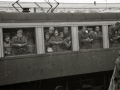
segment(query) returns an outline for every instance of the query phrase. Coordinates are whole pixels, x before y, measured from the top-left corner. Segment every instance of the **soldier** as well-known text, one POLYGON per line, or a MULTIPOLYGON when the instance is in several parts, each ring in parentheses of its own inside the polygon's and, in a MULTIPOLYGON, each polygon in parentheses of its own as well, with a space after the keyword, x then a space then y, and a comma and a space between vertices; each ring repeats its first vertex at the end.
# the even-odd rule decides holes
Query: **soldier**
POLYGON ((26 54, 27 53, 26 48, 27 43, 28 45, 27 39, 26 39, 24 35, 23 37, 23 30, 21 29, 20 28, 17 32, 16 36, 13 37, 11 41, 11 46, 13 46, 12 53, 14 55, 26 54))
POLYGON ((69 34, 63 41, 63 49, 66 50, 71 50, 71 44, 72 44, 71 40, 71 36, 69 34))
POLYGON ((120 30, 119 28, 117 32, 116 30, 113 36, 110 40, 111 40, 112 47, 119 47, 120 45, 120 30))
POLYGON ((89 31, 88 35, 89 33, 89 40, 90 38, 89 42, 90 48, 92 48, 93 40, 94 40, 95 32, 94 33, 93 28, 90 28, 88 29, 89 31))
POLYGON ((45 51, 48 52, 53 52, 52 48, 49 43, 50 36, 49 33, 46 33, 45 36, 45 51))
POLYGON ((49 44, 53 44, 52 45, 53 52, 60 52, 61 51, 61 47, 59 46, 63 43, 63 39, 61 39, 58 35, 58 31, 56 29, 54 32, 54 36, 51 37, 49 41, 49 44))
POLYGON ((11 55, 12 46, 9 44, 11 43, 10 36, 9 35, 5 35, 4 42, 4 51, 5 55, 11 55))
POLYGON ((27 53, 34 53, 35 51, 35 46, 34 37, 32 33, 34 32, 27 31, 25 34, 25 38, 26 38, 28 43, 27 46, 27 53))
POLYGON ((64 27, 63 32, 64 36, 64 40, 69 34, 68 27, 64 27))
POLYGON ((95 32, 94 36, 95 34, 94 39, 92 46, 92 48, 101 48, 102 42, 102 31, 101 33, 100 28, 101 27, 97 26, 95 28, 95 32))
POLYGON ((79 36, 80 48, 85 49, 89 49, 90 47, 89 42, 92 40, 90 40, 88 32, 87 27, 83 27, 81 31, 79 32, 79 36))
POLYGON ((114 34, 115 30, 115 28, 114 30, 115 25, 111 25, 108 29, 108 33, 109 39, 110 47, 112 47, 113 39, 114 34))
POLYGON ((54 36, 54 27, 49 27, 49 33, 50 37, 53 36, 54 36))
POLYGON ((64 36, 63 31, 62 33, 61 31, 59 35, 63 40, 64 36))
POLYGON ((108 90, 120 90, 120 51, 118 52, 119 56, 116 60, 115 65, 115 66, 112 76, 108 90))

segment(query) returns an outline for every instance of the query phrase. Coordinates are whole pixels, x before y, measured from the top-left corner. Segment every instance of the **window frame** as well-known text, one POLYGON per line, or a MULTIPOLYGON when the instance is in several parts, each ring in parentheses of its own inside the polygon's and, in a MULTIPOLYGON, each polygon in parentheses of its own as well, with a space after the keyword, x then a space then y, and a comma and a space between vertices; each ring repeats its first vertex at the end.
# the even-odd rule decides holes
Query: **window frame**
POLYGON ((45 52, 44 38, 44 32, 43 28, 45 27, 36 27, 35 34, 36 32, 36 44, 37 54, 44 54, 45 52))
MULTIPOLYGON (((79 46, 79 40, 78 42, 79 39, 78 38, 77 34, 78 35, 77 31, 73 31, 78 29, 74 29, 79 27, 77 26, 96 26, 98 25, 103 27, 103 25, 111 25, 119 21, 87 21, 89 22, 85 21, 87 22, 83 21, 85 22, 49 22, 37 23, 39 22, 33 23, 1 23, 0 26, 1 29, 0 32, 4 33, 2 32, 2 28, 19 28, 34 27, 35 29, 35 34, 37 33, 36 30, 36 28, 41 28, 53 26, 54 27, 59 27, 70 26, 71 28, 72 42, 74 42, 73 41, 74 39, 72 38, 74 38, 78 39, 78 40, 74 41, 77 43, 77 45, 74 44, 76 43, 72 43, 72 44, 73 49, 69 52, 77 51, 81 51, 79 49, 79 47, 78 47, 77 46, 78 45, 79 46), (72 34, 75 33, 73 34, 77 36, 76 37, 72 37, 74 36, 72 34)), ((35 36, 35 39, 38 39, 38 40, 36 40, 36 43, 37 47, 36 45, 36 50, 38 50, 36 54, 34 55, 37 56, 35 55, 46 54, 48 53, 45 53, 45 49, 43 51, 42 49, 45 48, 44 45, 44 39, 41 40, 39 39, 38 38, 36 34, 35 36), (42 43, 41 46, 42 46, 41 49, 41 51, 37 49, 39 48, 37 44, 37 42, 42 43)), ((0 50, 2 50, 0 53, 0 58, 5 56, 2 54, 4 54, 3 45, 3 34, 0 33, 0 38, 1 36, 0 42, 1 42, 0 45, 0 50)), ((108 49, 108 48, 107 44, 101 49, 108 49)), ((40 33, 42 36, 43 38, 44 36, 44 32, 41 31, 40 33)), ((28 56, 30 55, 26 55, 24 56, 28 56)), ((107 43, 110 41, 108 39, 108 42, 107 43)), ((20 54, 19 56, 21 56, 20 54)), ((107 34, 107 31, 106 32, 107 34)))
POLYGON ((4 53, 3 40, 3 30, 4 29, 0 28, 0 58, 3 58, 4 57, 4 53))
MULTIPOLYGON (((12 27, 13 26, 9 27, 8 26, 6 27, 2 27, 2 35, 0 35, 2 37, 0 42, 2 42, 2 49, 3 47, 2 52, 2 57, 18 57, 25 56, 36 55, 37 54, 36 49, 37 51, 36 43, 37 43, 35 39, 35 53, 22 55, 16 55, 6 56, 4 55, 4 51, 3 38, 3 29, 6 28, 34 28, 34 30, 35 36, 34 34, 36 40, 36 27, 32 26, 33 27, 29 26, 23 27, 22 26, 12 27)), ((0 32, 0 34, 1 34, 1 33, 0 32)))

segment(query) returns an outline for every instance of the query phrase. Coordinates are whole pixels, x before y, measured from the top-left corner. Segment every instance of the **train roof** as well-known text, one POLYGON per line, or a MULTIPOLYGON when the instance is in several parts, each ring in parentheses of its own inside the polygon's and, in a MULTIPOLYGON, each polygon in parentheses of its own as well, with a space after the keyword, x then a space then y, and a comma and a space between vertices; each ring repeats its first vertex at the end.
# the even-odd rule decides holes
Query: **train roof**
POLYGON ((120 13, 0 13, 0 23, 9 23, 7 22, 13 23, 17 23, 15 22, 21 23, 19 22, 23 23, 27 23, 40 22, 75 22, 90 21, 116 21, 114 20, 119 21, 120 19, 120 13))

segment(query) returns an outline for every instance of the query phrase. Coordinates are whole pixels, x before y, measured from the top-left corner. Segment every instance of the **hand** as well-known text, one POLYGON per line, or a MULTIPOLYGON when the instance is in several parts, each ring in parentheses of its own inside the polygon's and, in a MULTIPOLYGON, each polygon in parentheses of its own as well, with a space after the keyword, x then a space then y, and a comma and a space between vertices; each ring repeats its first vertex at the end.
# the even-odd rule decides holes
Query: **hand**
POLYGON ((21 44, 18 44, 18 47, 21 47, 21 44))
POLYGON ((90 39, 90 41, 93 41, 93 39, 90 39))
POLYGON ((89 38, 87 38, 86 41, 89 41, 89 38))
POLYGON ((120 36, 117 37, 120 38, 120 36))
POLYGON ((110 39, 110 41, 113 41, 113 39, 110 39))
POLYGON ((58 44, 58 42, 55 42, 55 44, 58 44))
POLYGON ((88 41, 88 37, 87 39, 84 40, 88 41))
POLYGON ((71 42, 72 41, 69 41, 69 45, 71 42))

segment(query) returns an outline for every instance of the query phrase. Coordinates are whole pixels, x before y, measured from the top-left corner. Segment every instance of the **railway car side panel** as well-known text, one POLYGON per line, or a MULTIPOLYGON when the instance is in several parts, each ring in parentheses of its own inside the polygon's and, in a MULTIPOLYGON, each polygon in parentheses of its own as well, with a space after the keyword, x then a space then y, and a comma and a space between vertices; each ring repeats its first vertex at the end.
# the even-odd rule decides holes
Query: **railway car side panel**
POLYGON ((50 78, 60 77, 73 75, 77 75, 86 73, 90 73, 97 72, 113 70, 114 66, 113 62, 114 63, 117 57, 117 53, 118 51, 117 49, 115 50, 104 50, 88 51, 74 52, 58 53, 52 54, 42 55, 27 57, 22 57, 6 58, 1 59, 0 64, 0 85, 3 85, 16 83, 32 81, 36 80, 40 80, 50 78))

